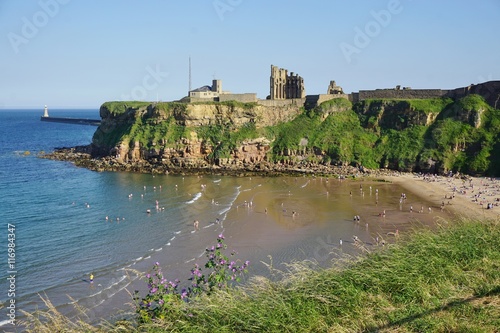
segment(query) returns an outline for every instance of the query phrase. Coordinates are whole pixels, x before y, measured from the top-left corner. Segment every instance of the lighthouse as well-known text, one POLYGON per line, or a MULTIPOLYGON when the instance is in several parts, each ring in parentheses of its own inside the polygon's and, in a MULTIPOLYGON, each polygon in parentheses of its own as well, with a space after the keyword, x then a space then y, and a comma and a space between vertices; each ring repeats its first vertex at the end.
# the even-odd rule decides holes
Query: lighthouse
POLYGON ((43 117, 47 118, 48 116, 49 118, 48 109, 47 104, 46 106, 45 104, 43 117))

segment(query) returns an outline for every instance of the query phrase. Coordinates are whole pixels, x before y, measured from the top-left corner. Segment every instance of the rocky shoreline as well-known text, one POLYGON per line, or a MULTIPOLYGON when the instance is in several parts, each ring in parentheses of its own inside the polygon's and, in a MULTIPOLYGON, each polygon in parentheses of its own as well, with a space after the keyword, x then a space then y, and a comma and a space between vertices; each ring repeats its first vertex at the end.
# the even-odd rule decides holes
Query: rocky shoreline
POLYGON ((382 177, 387 175, 394 176, 400 172, 386 169, 380 170, 372 170, 361 167, 325 165, 308 162, 302 162, 290 164, 280 163, 273 163, 265 161, 213 165, 204 160, 198 159, 194 160, 178 158, 167 160, 160 160, 155 158, 124 162, 112 156, 92 157, 92 145, 82 146, 56 148, 53 152, 40 154, 39 157, 47 159, 70 162, 79 167, 83 167, 96 172, 112 171, 160 174, 201 175, 205 174, 238 176, 242 177, 249 176, 271 176, 294 175, 326 176, 342 178, 354 178, 362 176, 382 177))

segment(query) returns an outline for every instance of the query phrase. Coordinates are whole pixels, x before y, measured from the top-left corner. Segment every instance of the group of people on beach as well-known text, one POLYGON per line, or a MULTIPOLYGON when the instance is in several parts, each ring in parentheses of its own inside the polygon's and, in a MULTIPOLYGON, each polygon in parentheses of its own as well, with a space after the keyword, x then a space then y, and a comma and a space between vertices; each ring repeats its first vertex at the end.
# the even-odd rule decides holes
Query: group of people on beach
MULTIPOLYGON (((454 173, 450 171, 446 176, 418 174, 424 181, 442 183, 447 185, 447 190, 452 192, 449 194, 445 194, 444 199, 448 200, 448 204, 452 204, 450 200, 454 199, 458 195, 470 198, 472 202, 481 206, 482 208, 491 209, 500 205, 500 183, 498 179, 492 178, 475 178, 468 176, 462 176, 458 173, 454 173)), ((444 200, 441 205, 441 211, 444 207, 444 200)))

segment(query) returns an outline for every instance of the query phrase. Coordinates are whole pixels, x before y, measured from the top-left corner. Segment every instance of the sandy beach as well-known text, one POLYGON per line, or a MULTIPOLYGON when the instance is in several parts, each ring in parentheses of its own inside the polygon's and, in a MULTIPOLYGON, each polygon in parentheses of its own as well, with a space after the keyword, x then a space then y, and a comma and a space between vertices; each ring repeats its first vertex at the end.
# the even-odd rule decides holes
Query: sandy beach
POLYGON ((500 216, 500 183, 499 179, 470 177, 466 180, 461 178, 440 176, 426 176, 409 173, 403 173, 391 176, 384 176, 383 179, 405 188, 421 197, 434 203, 438 208, 444 203, 443 209, 458 217, 498 219, 500 216), (488 208, 488 204, 490 204, 492 208, 488 208))
POLYGON ((327 262, 339 257, 340 252, 356 253, 355 239, 370 247, 379 245, 383 242, 393 242, 397 233, 403 233, 421 226, 432 226, 441 219, 448 220, 454 217, 463 217, 497 219, 500 215, 500 180, 486 178, 460 178, 440 176, 427 176, 410 173, 394 173, 391 175, 359 177, 355 180, 340 180, 333 178, 308 178, 296 177, 282 178, 288 185, 284 191, 269 193, 265 183, 259 192, 244 192, 238 199, 227 223, 229 242, 240 250, 242 255, 249 256, 253 259, 264 260, 271 254, 277 263, 303 259, 313 259, 319 262, 327 262), (353 221, 353 216, 361 216, 361 221, 353 221), (407 199, 399 201, 403 191, 407 199), (488 210, 488 204, 493 206, 488 210))

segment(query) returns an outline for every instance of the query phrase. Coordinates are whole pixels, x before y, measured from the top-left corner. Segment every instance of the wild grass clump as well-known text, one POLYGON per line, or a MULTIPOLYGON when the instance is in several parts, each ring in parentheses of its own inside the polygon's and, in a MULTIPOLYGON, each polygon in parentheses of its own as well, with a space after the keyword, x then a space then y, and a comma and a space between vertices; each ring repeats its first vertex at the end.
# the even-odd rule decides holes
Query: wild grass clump
POLYGON ((111 102, 106 102, 102 104, 101 108, 107 108, 112 115, 116 116, 124 113, 129 109, 133 109, 146 108, 152 103, 140 101, 125 101, 127 102, 119 101, 113 101, 111 102))

